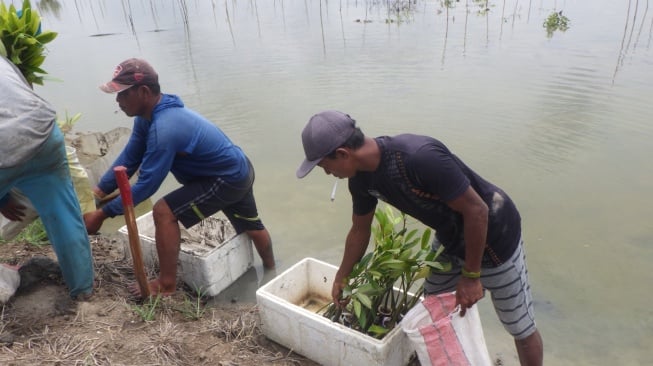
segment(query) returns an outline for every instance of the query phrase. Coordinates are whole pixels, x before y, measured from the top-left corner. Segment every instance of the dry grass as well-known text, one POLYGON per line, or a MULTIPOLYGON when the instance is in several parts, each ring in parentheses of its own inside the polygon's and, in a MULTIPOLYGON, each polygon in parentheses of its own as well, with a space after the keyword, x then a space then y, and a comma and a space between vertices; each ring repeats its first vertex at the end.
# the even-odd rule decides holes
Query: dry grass
MULTIPOLYGON (((180 287, 174 296, 163 298, 157 306, 154 319, 146 322, 135 313, 134 308, 144 303, 132 297, 126 289, 126 284, 133 282, 133 269, 118 249, 122 245, 109 238, 95 237, 93 244, 95 262, 96 284, 95 294, 89 302, 71 302, 65 287, 59 283, 48 283, 35 288, 32 292, 16 296, 0 311, 0 364, 10 366, 55 365, 195 365, 250 366, 275 365, 312 366, 316 364, 265 338, 258 325, 258 308, 252 304, 235 304, 205 308, 198 320, 187 316, 185 307, 196 304, 193 294, 180 287)), ((49 246, 29 253, 21 252, 23 257, 13 258, 18 264, 33 254, 53 255, 49 246)), ((11 244, 4 244, 3 252, 12 252, 11 244)))
POLYGON ((142 349, 138 354, 149 355, 153 355, 159 363, 169 365, 178 365, 189 364, 190 360, 186 356, 184 338, 186 335, 184 331, 180 329, 166 317, 159 322, 158 326, 153 338, 145 341, 142 349))

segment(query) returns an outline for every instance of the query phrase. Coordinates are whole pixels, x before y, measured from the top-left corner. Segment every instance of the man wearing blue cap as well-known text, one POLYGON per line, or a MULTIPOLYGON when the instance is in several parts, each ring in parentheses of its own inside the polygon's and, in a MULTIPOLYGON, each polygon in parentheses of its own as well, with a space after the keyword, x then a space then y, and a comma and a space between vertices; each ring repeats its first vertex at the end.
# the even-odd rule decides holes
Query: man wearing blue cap
POLYGON ((448 258, 452 264, 450 271, 431 273, 424 283, 425 294, 437 294, 455 290, 457 303, 462 307, 461 315, 484 296, 484 288, 490 291, 495 309, 504 327, 514 338, 521 365, 541 365, 543 358, 542 340, 535 324, 532 299, 525 261, 519 212, 508 195, 499 188, 481 177, 466 165, 441 142, 431 137, 408 134, 372 138, 365 136, 350 115, 329 109, 312 116, 301 134, 305 157, 296 174, 298 178, 305 177, 316 165, 338 178, 347 178, 353 202, 352 226, 347 236, 343 258, 334 280, 331 294, 335 304, 345 304, 347 299, 342 299, 342 290, 353 267, 365 254, 371 235, 371 227, 378 199, 384 201, 434 229, 436 233, 433 251, 444 245, 443 258, 448 258))

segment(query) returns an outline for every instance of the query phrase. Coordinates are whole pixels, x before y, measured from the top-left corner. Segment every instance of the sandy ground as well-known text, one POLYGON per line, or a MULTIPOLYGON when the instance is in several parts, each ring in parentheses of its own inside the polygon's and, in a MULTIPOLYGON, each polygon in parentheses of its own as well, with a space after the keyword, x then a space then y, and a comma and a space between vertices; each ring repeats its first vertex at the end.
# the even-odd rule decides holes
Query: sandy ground
MULTIPOLYGON (((24 281, 16 295, 2 307, 0 326, 0 364, 7 365, 215 365, 316 365, 315 363, 267 339, 260 331, 257 306, 251 304, 223 303, 207 306, 206 299, 198 298, 191 290, 180 287, 174 296, 156 301, 141 301, 131 296, 125 285, 134 279, 131 263, 124 259, 123 247, 116 235, 91 236, 95 263, 96 283, 94 296, 88 301, 71 301, 57 269, 44 265, 29 281, 24 281)), ((41 258, 41 263, 53 263, 50 259, 55 258, 50 246, 39 247, 22 243, 1 243, 0 263, 23 264, 31 258, 41 258)))

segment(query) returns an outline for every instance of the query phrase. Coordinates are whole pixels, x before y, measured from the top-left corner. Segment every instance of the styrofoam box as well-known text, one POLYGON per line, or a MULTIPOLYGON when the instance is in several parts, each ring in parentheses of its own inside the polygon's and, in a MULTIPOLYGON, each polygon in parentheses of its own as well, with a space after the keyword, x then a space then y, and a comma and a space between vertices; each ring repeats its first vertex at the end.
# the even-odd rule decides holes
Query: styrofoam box
POLYGON ((262 331, 268 338, 296 352, 325 366, 336 365, 340 366, 349 365, 406 365, 415 349, 400 327, 396 326, 380 340, 374 338, 335 322, 302 306, 310 298, 330 299, 332 284, 338 267, 312 258, 305 258, 257 290, 256 295, 261 321, 262 331))
MULTIPOLYGON (((234 229, 224 215, 220 213, 205 219, 198 224, 188 229, 180 226, 182 237, 178 262, 178 276, 190 287, 198 289, 209 296, 215 296, 234 282, 252 266, 254 260, 251 239, 244 233, 236 235, 234 229)), ((158 258, 156 248, 154 223, 151 211, 136 219, 137 229, 139 234, 141 250, 144 263, 149 266, 158 266, 158 258)), ((127 227, 123 226, 118 231, 124 235, 125 252, 130 256, 129 241, 127 227)))

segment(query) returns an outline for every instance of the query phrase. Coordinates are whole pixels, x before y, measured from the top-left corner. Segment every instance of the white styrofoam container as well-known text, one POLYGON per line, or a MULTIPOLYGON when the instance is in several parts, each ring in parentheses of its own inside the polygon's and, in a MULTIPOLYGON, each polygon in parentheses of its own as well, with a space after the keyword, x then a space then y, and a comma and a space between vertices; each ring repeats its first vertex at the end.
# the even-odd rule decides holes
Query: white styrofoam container
POLYGON ((306 357, 326 366, 363 365, 367 366, 380 365, 406 365, 415 349, 400 327, 396 326, 380 340, 332 321, 302 306, 312 298, 331 299, 332 282, 338 267, 312 258, 305 258, 257 290, 256 294, 263 333, 270 339, 306 357))
MULTIPOLYGON (((209 296, 215 296, 234 282, 252 266, 254 260, 251 239, 244 233, 237 235, 228 220, 221 214, 215 214, 189 229, 180 226, 182 239, 178 262, 178 274, 184 283, 194 288, 198 288, 209 296)), ((154 223, 151 211, 135 219, 139 235, 142 254, 144 263, 149 266, 158 267, 158 258, 156 248, 154 223)), ((118 231, 124 235, 125 252, 130 254, 127 226, 123 226, 118 231)))

